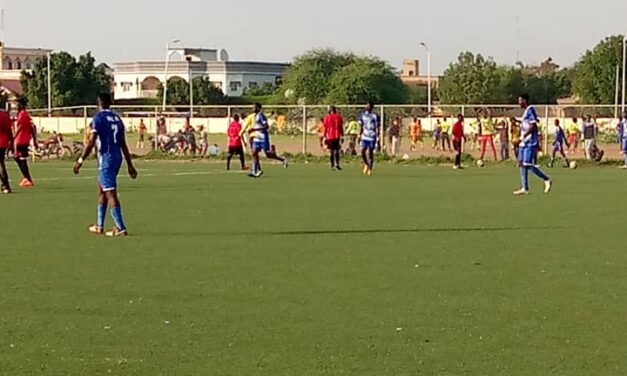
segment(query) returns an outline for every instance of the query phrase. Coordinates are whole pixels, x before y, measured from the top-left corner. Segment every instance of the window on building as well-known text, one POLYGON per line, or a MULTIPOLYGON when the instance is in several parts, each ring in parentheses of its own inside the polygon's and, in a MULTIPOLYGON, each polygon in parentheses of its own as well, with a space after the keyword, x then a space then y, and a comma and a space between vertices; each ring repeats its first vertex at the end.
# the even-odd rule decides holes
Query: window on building
POLYGON ((121 85, 123 92, 127 92, 131 91, 133 84, 132 82, 122 82, 121 85))
POLYGON ((231 82, 230 83, 230 90, 233 92, 238 92, 241 90, 242 86, 242 82, 240 81, 233 81, 231 82))
POLYGON ((259 86, 257 82, 251 81, 250 83, 249 81, 249 86, 247 86, 251 89, 257 88, 259 86))
POLYGON ((19 61, 16 61, 16 70, 20 70, 22 69, 22 65, 21 61, 17 60, 19 61))
POLYGON ((10 59, 7 63, 7 68, 8 70, 12 70, 13 68, 13 63, 10 59))
POLYGON ((276 76, 275 79, 275 85, 277 86, 281 86, 283 82, 283 77, 281 76, 276 76))

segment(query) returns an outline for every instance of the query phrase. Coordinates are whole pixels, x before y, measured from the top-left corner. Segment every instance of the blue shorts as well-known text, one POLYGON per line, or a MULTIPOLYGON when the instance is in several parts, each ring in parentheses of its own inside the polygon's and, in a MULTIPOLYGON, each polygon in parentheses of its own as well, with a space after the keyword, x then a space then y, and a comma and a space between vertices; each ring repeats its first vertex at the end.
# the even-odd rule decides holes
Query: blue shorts
POLYGON ((627 152, 627 138, 624 138, 622 141, 621 145, 622 149, 623 152, 627 152))
POLYGON ((536 165, 537 151, 537 147, 535 146, 524 146, 526 147, 521 147, 519 151, 519 162, 525 166, 532 166, 536 165))
POLYGON ((361 143, 361 147, 362 149, 371 150, 375 150, 376 148, 376 140, 362 140, 361 143))
POLYGON ((99 169, 99 182, 101 190, 104 192, 114 191, 117 190, 117 179, 121 166, 122 165, 116 165, 118 166, 107 167, 99 169))
POLYGON ((268 139, 264 141, 258 140, 254 140, 252 146, 252 150, 255 151, 263 151, 267 153, 271 150, 270 145, 270 143, 268 139))
POLYGON ((564 147, 563 143, 555 143, 553 146, 553 151, 556 152, 564 152, 564 147))

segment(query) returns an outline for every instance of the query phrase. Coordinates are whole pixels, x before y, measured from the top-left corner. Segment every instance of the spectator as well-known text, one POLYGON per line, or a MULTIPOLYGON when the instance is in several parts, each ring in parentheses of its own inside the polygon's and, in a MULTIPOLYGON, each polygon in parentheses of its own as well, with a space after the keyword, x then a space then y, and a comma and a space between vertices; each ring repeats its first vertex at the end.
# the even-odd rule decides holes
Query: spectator
POLYGON ((349 122, 346 129, 346 133, 349 138, 348 147, 345 153, 352 156, 357 156, 357 142, 359 137, 360 127, 359 122, 355 120, 349 122))
MULTIPOLYGON (((208 142, 208 133, 204 126, 200 125, 198 129, 199 133, 199 144, 198 148, 199 150, 200 156, 205 156, 207 153, 209 145, 208 142)), ((239 123, 239 116, 236 115, 236 116, 239 123)), ((240 126, 240 131, 241 129, 241 124, 240 126)))
POLYGON ((420 148, 424 150, 424 143, 422 137, 422 127, 421 120, 414 116, 410 129, 411 144, 410 149, 411 151, 415 151, 418 143, 420 143, 420 148))
POLYGON ((462 169, 461 161, 462 157, 463 150, 463 146, 465 142, 464 127, 464 117, 460 113, 457 117, 457 122, 453 125, 452 132, 452 142, 455 153, 455 159, 454 170, 462 169))
POLYGON ((495 162, 497 159, 497 155, 495 146, 494 141, 494 133, 495 129, 493 120, 488 109, 484 110, 484 116, 481 120, 480 136, 481 144, 481 153, 480 160, 484 159, 488 144, 490 146, 495 162))
POLYGON ((498 122, 496 129, 499 135, 500 147, 500 156, 502 161, 510 160, 509 145, 510 131, 509 126, 506 120, 502 120, 498 122))
POLYGON ((321 151, 325 152, 324 137, 325 135, 324 118, 320 118, 320 120, 317 127, 317 132, 319 140, 319 144, 321 151))
POLYGON ((601 161, 604 155, 604 151, 599 149, 596 142, 596 139, 598 135, 598 127, 592 116, 588 115, 583 123, 581 132, 586 156, 586 159, 590 160, 601 161))
POLYGON ((433 143, 432 148, 436 150, 440 150, 441 132, 442 131, 441 124, 440 120, 438 119, 434 130, 433 131, 433 143))
POLYGON ((568 152, 572 154, 576 153, 579 146, 580 130, 577 118, 575 116, 568 125, 567 129, 568 135, 568 152))
POLYGON ((514 153, 515 158, 518 158, 520 145, 522 140, 521 131, 520 125, 517 119, 513 118, 510 119, 511 125, 510 129, 511 137, 512 141, 511 141, 514 153))
POLYGON ((441 131, 441 146, 443 151, 452 150, 451 147, 450 133, 451 129, 451 125, 448 121, 448 117, 444 117, 442 122, 440 123, 441 131))
POLYGON ((400 118, 396 117, 393 121, 392 124, 388 130, 389 143, 390 147, 391 155, 396 157, 400 144, 400 134, 401 136, 400 118))
POLYGON ((138 127, 138 131, 139 139, 136 146, 137 149, 144 149, 145 143, 145 137, 147 130, 147 128, 145 124, 143 119, 141 119, 138 127))

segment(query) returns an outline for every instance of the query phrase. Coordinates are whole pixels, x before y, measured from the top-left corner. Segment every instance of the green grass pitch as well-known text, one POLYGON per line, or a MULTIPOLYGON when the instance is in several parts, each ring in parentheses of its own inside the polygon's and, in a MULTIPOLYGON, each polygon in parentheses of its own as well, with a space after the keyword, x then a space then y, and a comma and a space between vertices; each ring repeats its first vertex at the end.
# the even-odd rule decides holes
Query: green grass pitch
POLYGON ((552 195, 543 195, 540 182, 534 178, 530 197, 512 197, 511 192, 520 186, 516 168, 494 166, 455 172, 446 167, 379 165, 372 177, 364 177, 354 163, 338 174, 322 164, 295 165, 287 171, 268 164, 266 177, 254 181, 239 173, 224 173, 222 165, 203 163, 139 162, 140 180, 120 179, 123 210, 132 236, 122 240, 90 236, 85 230, 95 219, 96 172, 91 162, 78 179, 71 175, 69 163, 49 162, 34 165, 35 189, 0 197, 0 375, 569 375, 627 375, 627 248, 625 244, 625 174, 612 168, 550 169, 556 183, 552 195))

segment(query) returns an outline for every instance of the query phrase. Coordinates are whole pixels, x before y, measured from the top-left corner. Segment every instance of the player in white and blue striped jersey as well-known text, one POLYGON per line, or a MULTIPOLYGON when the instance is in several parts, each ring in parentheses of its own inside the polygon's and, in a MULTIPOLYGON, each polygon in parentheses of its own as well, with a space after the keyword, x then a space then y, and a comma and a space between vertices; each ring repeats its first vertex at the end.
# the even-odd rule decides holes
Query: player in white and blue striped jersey
POLYGON ((377 146, 377 142, 379 137, 379 131, 380 121, 378 116, 374 111, 374 107, 373 103, 369 102, 366 108, 359 116, 359 123, 361 127, 360 135, 361 141, 361 152, 364 165, 363 174, 371 176, 374 164, 374 152, 377 146))

